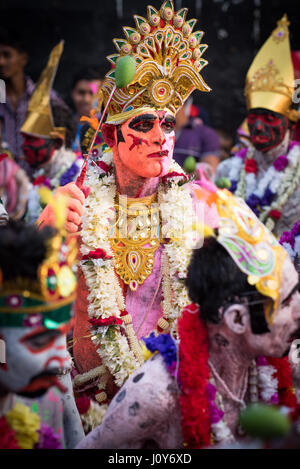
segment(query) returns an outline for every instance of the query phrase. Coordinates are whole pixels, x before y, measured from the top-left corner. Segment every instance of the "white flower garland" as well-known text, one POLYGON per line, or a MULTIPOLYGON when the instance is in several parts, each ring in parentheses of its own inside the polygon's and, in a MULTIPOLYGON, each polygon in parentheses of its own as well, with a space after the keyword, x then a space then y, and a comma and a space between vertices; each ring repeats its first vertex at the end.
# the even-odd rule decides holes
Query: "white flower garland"
MULTIPOLYGON (((114 208, 116 193, 115 177, 113 172, 105 173, 96 165, 91 165, 88 170, 88 184, 91 190, 85 205, 85 211, 82 221, 82 243, 81 251, 83 255, 87 255, 91 251, 102 248, 112 259, 82 261, 81 265, 89 292, 88 299, 89 303, 88 312, 90 318, 104 319, 114 317, 121 320, 121 314, 125 309, 125 302, 118 278, 115 272, 113 252, 110 245, 110 233, 115 214, 114 208)), ((94 327, 92 331, 92 339, 103 364, 113 376, 116 384, 120 387, 132 372, 141 365, 140 354, 134 348, 130 338, 124 333, 124 325, 116 325, 112 327, 94 327)), ((180 315, 182 310, 189 302, 187 291, 182 280, 186 275, 192 249, 183 246, 179 239, 174 238, 166 245, 162 263, 163 275, 162 289, 164 298, 162 303, 163 317, 170 322, 170 326, 180 315)), ((168 180, 170 187, 166 190, 166 185, 160 184, 158 192, 158 197, 164 230, 164 238, 171 228, 182 226, 183 213, 186 218, 191 220, 194 215, 192 198, 186 186, 179 186, 180 178, 175 177, 168 180)), ((101 160, 109 167, 113 165, 113 152, 109 151, 102 155, 101 160)), ((174 162, 169 172, 182 173, 182 169, 174 162)))
MULTIPOLYGON (((268 187, 278 197, 268 206, 264 206, 262 211, 259 215, 259 219, 272 231, 275 225, 274 220, 269 215, 270 211, 275 210, 281 210, 281 209, 296 189, 300 179, 300 145, 294 145, 287 155, 288 164, 283 171, 277 171, 272 164, 265 173, 261 180, 257 183, 257 176, 253 173, 246 173, 243 159, 239 157, 235 157, 229 175, 230 181, 239 181, 235 193, 236 196, 247 200, 251 194, 257 196, 261 200, 268 187)), ((248 151, 245 160, 253 158, 254 154, 254 149, 252 146, 248 151)))

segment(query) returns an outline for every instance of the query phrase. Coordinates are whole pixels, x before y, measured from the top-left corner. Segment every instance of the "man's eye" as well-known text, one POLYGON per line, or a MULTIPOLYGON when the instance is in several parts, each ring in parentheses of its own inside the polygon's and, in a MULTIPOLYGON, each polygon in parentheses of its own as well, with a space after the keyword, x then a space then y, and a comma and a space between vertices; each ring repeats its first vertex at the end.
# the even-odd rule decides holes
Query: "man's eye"
POLYGON ((134 130, 144 132, 150 131, 153 127, 153 123, 151 122, 145 122, 147 121, 138 123, 134 126, 134 130))
POLYGON ((27 338, 24 342, 30 349, 37 350, 45 347, 53 341, 57 337, 62 334, 57 330, 47 330, 47 331, 37 334, 27 338))
POLYGON ((174 123, 172 123, 164 122, 161 127, 162 127, 163 131, 166 133, 171 133, 174 129, 175 126, 174 123))

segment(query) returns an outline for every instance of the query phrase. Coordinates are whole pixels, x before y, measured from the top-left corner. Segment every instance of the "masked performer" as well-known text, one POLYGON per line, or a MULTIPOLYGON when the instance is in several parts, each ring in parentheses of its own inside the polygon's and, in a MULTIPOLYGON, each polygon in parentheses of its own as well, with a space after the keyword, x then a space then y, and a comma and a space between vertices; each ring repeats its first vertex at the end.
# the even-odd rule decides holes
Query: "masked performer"
POLYGON ((75 403, 70 375, 71 363, 70 356, 66 349, 66 334, 70 326, 70 315, 72 302, 75 296, 76 280, 72 267, 77 250, 74 246, 74 241, 68 241, 50 227, 40 231, 34 226, 25 226, 19 222, 10 222, 0 229, 0 336, 2 345, 5 344, 5 362, 0 364, 0 448, 45 449, 74 448, 84 435, 79 415, 75 403))
POLYGON ((240 412, 248 403, 261 402, 273 405, 278 404, 293 408, 296 404, 296 397, 292 389, 292 379, 287 355, 291 340, 298 329, 300 317, 300 300, 298 275, 287 253, 243 201, 237 200, 228 190, 213 192, 208 197, 209 204, 216 204, 219 218, 217 231, 208 230, 203 247, 194 251, 188 274, 187 283, 190 296, 195 303, 187 306, 178 322, 179 339, 178 343, 169 335, 151 336, 145 339, 149 351, 155 354, 137 371, 127 381, 112 401, 101 427, 91 433, 80 447, 119 448, 200 448, 211 444, 232 442, 241 435, 238 423, 240 412))
POLYGON ((52 50, 47 64, 37 84, 29 103, 27 117, 21 129, 24 141, 22 145, 25 159, 32 170, 31 181, 32 185, 29 195, 27 214, 27 222, 34 223, 42 211, 38 189, 44 186, 54 190, 59 186, 63 186, 76 179, 83 159, 70 150, 76 128, 70 111, 67 106, 57 103, 50 103, 50 93, 60 58, 63 51, 63 42, 61 42, 52 50))
MULTIPOLYGON (((120 57, 131 55, 136 61, 136 74, 129 86, 116 89, 108 110, 108 117, 101 131, 108 148, 101 159, 95 156, 88 172, 87 183, 91 191, 86 201, 81 190, 72 183, 62 189, 72 195, 68 227, 70 231, 77 231, 82 219, 82 256, 74 335, 74 357, 80 376, 75 378, 74 385, 96 386, 97 402, 104 402, 114 393, 111 384, 121 386, 131 373, 143 363, 143 353, 139 339, 154 330, 158 332, 169 330, 180 315, 183 307, 189 302, 186 288, 182 280, 186 276, 191 250, 184 241, 184 222, 191 224, 195 214, 191 188, 183 171, 173 160, 175 115, 193 90, 211 91, 199 73, 208 62, 201 57, 208 46, 201 43, 203 31, 193 31, 196 19, 188 20, 186 7, 176 12, 172 1, 165 1, 159 11, 149 5, 147 18, 135 15, 136 28, 124 27, 125 39, 114 39, 117 52, 108 57, 113 69, 107 74, 102 88, 105 104, 115 84, 115 65, 120 57)), ((41 224, 47 223, 52 212, 46 207, 39 220, 41 224)))
POLYGON ((300 195, 300 148, 298 143, 291 141, 291 133, 298 119, 298 112, 293 107, 292 101, 294 90, 294 71, 292 62, 289 38, 288 20, 285 14, 270 37, 262 47, 255 58, 247 74, 245 92, 248 111, 248 125, 252 146, 241 150, 233 157, 221 163, 218 168, 216 178, 227 177, 231 183, 231 191, 244 199, 259 218, 276 236, 280 236, 284 230, 290 229, 300 217, 299 199, 300 195))

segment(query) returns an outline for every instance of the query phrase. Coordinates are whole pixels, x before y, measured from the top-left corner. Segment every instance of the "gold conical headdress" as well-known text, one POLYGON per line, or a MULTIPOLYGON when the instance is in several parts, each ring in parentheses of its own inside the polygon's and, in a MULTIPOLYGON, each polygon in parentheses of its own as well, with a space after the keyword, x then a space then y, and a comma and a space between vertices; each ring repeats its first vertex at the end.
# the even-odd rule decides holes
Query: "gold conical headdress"
POLYGON ((28 107, 28 111, 26 119, 21 129, 22 132, 41 137, 48 138, 54 138, 58 136, 65 137, 65 128, 61 127, 55 127, 52 114, 50 102, 50 94, 52 86, 63 50, 64 46, 64 41, 60 41, 52 50, 49 57, 48 62, 40 77, 30 100, 28 107))
POLYGON ((291 55, 289 35, 289 22, 286 14, 281 19, 277 24, 277 27, 259 51, 251 65, 247 74, 245 92, 248 110, 256 108, 263 108, 283 114, 292 121, 298 121, 298 112, 291 109, 292 99, 294 88, 294 70, 291 55))
POLYGON ((129 27, 123 27, 126 39, 113 39, 118 53, 107 57, 112 66, 112 70, 107 74, 102 88, 105 104, 115 84, 115 66, 120 56, 132 55, 136 62, 136 74, 134 79, 127 88, 117 89, 110 104, 107 122, 112 123, 117 123, 125 120, 144 108, 161 109, 167 109, 174 114, 181 107, 192 92, 196 89, 203 91, 211 91, 199 72, 209 63, 201 57, 208 46, 200 43, 205 32, 201 31, 192 32, 197 21, 196 19, 186 20, 187 7, 175 12, 173 0, 166 0, 158 12, 153 6, 148 6, 147 13, 147 19, 140 16, 134 15, 136 29, 129 27))

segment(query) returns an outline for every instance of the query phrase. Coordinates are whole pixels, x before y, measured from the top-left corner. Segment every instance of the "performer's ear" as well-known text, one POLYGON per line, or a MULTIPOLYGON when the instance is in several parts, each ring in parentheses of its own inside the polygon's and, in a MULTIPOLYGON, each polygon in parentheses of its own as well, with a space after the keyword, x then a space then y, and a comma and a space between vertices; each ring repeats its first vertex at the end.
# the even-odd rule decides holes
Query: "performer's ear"
POLYGON ((245 334, 249 320, 249 313, 247 305, 237 304, 233 304, 228 306, 223 313, 223 317, 226 324, 229 329, 233 332, 237 334, 245 334))
POLYGON ((105 142, 110 148, 114 147, 117 141, 116 138, 116 126, 111 124, 103 124, 101 131, 102 133, 103 138, 105 142))

